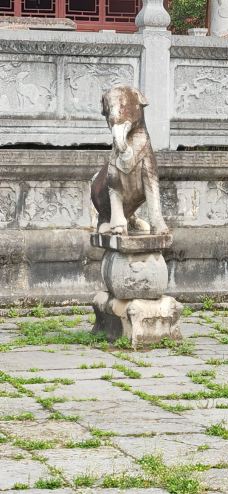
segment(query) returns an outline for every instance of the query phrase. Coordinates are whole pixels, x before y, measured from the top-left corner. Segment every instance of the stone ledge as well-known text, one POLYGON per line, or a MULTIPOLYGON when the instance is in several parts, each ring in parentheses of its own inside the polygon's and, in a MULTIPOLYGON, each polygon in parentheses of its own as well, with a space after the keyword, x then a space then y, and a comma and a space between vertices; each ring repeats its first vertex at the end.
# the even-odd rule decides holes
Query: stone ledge
POLYGON ((172 235, 131 235, 125 236, 106 234, 101 234, 95 233, 91 235, 91 245, 94 247, 98 247, 115 251, 118 251, 122 253, 138 253, 157 252, 169 248, 172 244, 173 239, 172 235))
MULTIPOLYGON (((1 180, 15 178, 44 180, 51 179, 63 179, 76 178, 79 180, 89 180, 108 162, 110 154, 110 150, 84 150, 80 149, 70 150, 61 149, 57 150, 44 149, 40 150, 36 149, 16 149, 6 148, 0 150, 0 176, 1 180)), ((165 151, 155 153, 157 160, 160 178, 166 180, 200 180, 219 179, 223 180, 228 178, 228 151, 165 151)))

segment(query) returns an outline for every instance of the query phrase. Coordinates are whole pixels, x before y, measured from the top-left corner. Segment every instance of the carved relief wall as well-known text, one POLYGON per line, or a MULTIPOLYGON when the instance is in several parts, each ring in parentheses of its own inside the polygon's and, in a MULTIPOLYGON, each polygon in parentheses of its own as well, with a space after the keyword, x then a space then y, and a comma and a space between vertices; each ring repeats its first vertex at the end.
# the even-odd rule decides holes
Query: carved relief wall
POLYGON ((173 95, 172 108, 172 118, 185 119, 201 119, 205 118, 214 119, 223 119, 228 117, 228 63, 225 61, 204 61, 190 60, 182 61, 172 60, 172 91, 173 95))
POLYGON ((89 63, 68 63, 65 70, 64 99, 65 103, 64 108, 66 113, 77 118, 81 118, 102 119, 101 110, 101 99, 102 93, 114 85, 119 84, 123 84, 134 85, 134 70, 131 64, 119 65, 121 64, 96 63, 93 62, 89 63))
MULTIPOLYGON (((101 113, 101 93, 115 84, 128 84, 139 88, 142 40, 135 35, 134 42, 126 35, 101 34, 99 38, 100 42, 92 42, 87 34, 80 33, 75 40, 68 36, 66 43, 64 34, 54 36, 57 40, 45 39, 46 34, 42 32, 40 36, 35 32, 28 32, 31 39, 0 39, 0 146, 5 145, 31 143, 58 146, 67 146, 93 143, 111 145, 111 135, 105 120, 101 113), (124 36, 123 43, 120 39, 124 36)), ((21 37, 26 38, 26 30, 21 37)))
POLYGON ((162 201, 164 214, 170 224, 180 226, 188 225, 188 226, 221 225, 228 225, 228 181, 212 181, 208 182, 194 181, 189 181, 185 182, 179 181, 171 183, 162 183, 162 201))
MULTIPOLYGON (((161 196, 163 213, 167 222, 171 227, 180 226, 222 226, 228 224, 228 181, 181 181, 171 182, 161 181, 161 196)), ((141 208, 144 217, 147 218, 147 212, 145 206, 141 208)))
POLYGON ((18 114, 27 116, 28 115, 50 114, 56 111, 56 86, 57 82, 56 77, 56 64, 51 62, 46 63, 40 62, 25 62, 16 60, 12 61, 0 61, 0 116, 13 116, 18 114))
POLYGON ((90 188, 88 182, 75 181, 67 182, 44 182, 25 182, 15 185, 11 183, 2 183, 0 187, 0 228, 61 228, 90 227, 92 220, 92 210, 90 198, 90 188))

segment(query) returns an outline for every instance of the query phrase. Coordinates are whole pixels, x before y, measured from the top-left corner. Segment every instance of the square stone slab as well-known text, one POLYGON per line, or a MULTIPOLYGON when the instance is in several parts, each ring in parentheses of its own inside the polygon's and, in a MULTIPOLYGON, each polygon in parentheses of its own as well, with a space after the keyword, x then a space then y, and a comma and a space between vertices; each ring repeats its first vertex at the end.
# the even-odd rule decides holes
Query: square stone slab
POLYGON ((171 246, 173 239, 172 235, 128 235, 124 236, 120 235, 102 234, 94 233, 96 234, 91 234, 91 246, 96 247, 118 251, 122 253, 138 253, 155 252, 160 251, 167 248, 171 246))
POLYGON ((33 486, 36 481, 40 478, 45 478, 49 477, 47 466, 36 461, 25 459, 27 460, 17 461, 9 459, 4 459, 0 461, 0 489, 4 490, 13 488, 16 483, 28 484, 29 486, 33 486))

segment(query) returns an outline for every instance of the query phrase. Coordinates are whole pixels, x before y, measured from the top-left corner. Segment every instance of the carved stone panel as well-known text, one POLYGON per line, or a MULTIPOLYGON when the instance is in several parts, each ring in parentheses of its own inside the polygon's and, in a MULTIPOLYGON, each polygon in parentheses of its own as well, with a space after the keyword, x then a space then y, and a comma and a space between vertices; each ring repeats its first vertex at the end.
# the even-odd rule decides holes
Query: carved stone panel
POLYGON ((37 183, 33 181, 28 184, 23 184, 23 207, 19 223, 21 227, 30 228, 81 227, 89 227, 91 222, 90 215, 90 196, 88 183, 82 182, 53 182, 43 182, 37 183))
POLYGON ((129 64, 120 64, 96 63, 70 63, 66 66, 65 77, 65 113, 76 118, 102 120, 101 111, 101 97, 103 92, 112 86, 117 84, 134 85, 134 68, 129 64))
POLYGON ((161 192, 162 196, 163 212, 169 224, 182 226, 187 225, 197 226, 208 225, 224 225, 228 224, 228 182, 224 181, 198 182, 200 181, 190 182, 185 182, 179 181, 172 184, 163 184, 161 192), (173 198, 173 202, 169 200, 171 196, 173 198), (170 192, 166 192, 172 190, 172 195, 170 192), (169 199, 167 202, 167 196, 169 199))
MULTIPOLYGON (((163 214, 170 227, 183 226, 220 226, 228 224, 228 181, 183 181, 169 182, 161 181, 160 185, 161 189, 161 198, 163 214)), ((146 205, 139 209, 139 216, 148 219, 148 215, 146 205)))
POLYGON ((56 108, 56 65, 52 63, 14 61, 0 61, 0 116, 30 115, 38 115, 44 113, 49 114, 55 112, 56 108))
POLYGON ((6 183, 2 182, 0 186, 0 228, 6 228, 12 226, 16 219, 17 205, 18 191, 18 187, 13 184, 6 183))
POLYGON ((192 118, 212 118, 216 119, 223 118, 227 118, 228 114, 228 64, 225 62, 214 62, 209 65, 206 63, 192 61, 175 65, 173 77, 174 90, 173 113, 172 117, 181 119, 192 118))

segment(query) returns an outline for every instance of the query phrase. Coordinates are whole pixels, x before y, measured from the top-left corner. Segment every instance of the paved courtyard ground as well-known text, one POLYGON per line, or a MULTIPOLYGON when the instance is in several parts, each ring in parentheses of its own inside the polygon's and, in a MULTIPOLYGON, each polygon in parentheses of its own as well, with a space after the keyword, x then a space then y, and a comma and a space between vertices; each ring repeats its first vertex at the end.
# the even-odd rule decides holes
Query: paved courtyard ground
POLYGON ((185 309, 181 325, 184 340, 178 345, 166 340, 156 348, 150 348, 145 351, 131 352, 127 340, 121 339, 111 348, 100 335, 97 340, 88 333, 92 327, 94 316, 86 310, 73 309, 74 315, 45 315, 44 310, 40 306, 32 311, 33 316, 19 317, 14 309, 0 323, 0 490, 7 492, 20 491, 35 494, 54 492, 59 494, 75 492, 104 494, 125 493, 171 494, 228 493, 228 440, 227 419, 228 395, 227 375, 228 311, 203 311, 190 314, 191 310, 185 309))

